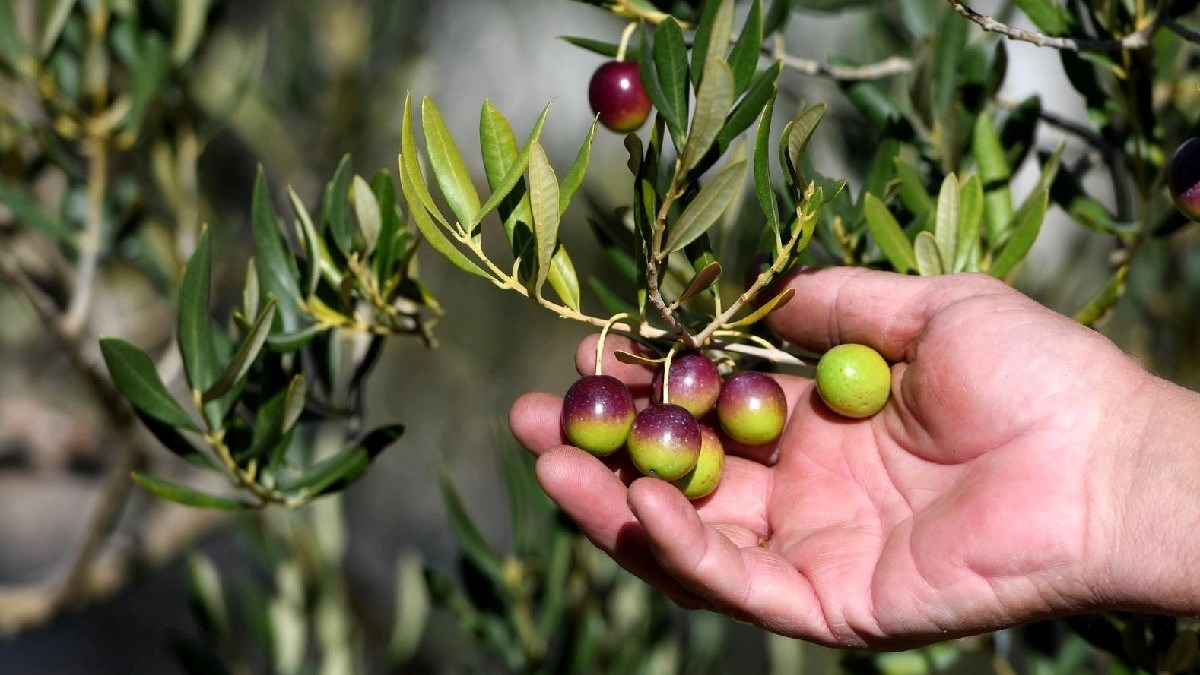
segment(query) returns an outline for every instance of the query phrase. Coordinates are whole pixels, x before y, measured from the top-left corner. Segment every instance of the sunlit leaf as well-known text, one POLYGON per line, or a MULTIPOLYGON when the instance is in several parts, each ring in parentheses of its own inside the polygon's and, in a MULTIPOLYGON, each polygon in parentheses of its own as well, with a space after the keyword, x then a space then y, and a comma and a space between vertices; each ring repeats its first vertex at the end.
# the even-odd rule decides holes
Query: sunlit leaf
POLYGON ((681 249, 707 231, 722 215, 742 189, 745 180, 747 165, 746 160, 741 160, 725 167, 704 186, 696 197, 683 212, 668 234, 664 249, 665 255, 681 249))
POLYGON ((1040 30, 1049 35, 1061 35, 1068 29, 1068 21, 1062 10, 1051 0, 1015 0, 1015 3, 1040 30))
POLYGON ((984 222, 990 246, 995 249, 1005 236, 1005 231, 1012 217, 1013 209, 1010 186, 1011 170, 1007 158, 996 131, 986 113, 980 113, 977 118, 973 133, 972 150, 985 193, 984 222))
POLYGON ((958 234, 952 271, 956 272, 976 270, 980 253, 980 227, 983 215, 984 199, 982 184, 978 174, 972 174, 961 186, 959 192, 959 215, 958 234))
POLYGON ((1024 259, 1038 236, 1048 205, 1048 191, 1043 188, 1036 192, 1027 208, 1022 208, 1018 214, 1010 235, 1005 245, 990 265, 988 272, 998 278, 1005 278, 1018 262, 1024 259))
POLYGON ((753 161, 754 165, 754 179, 756 195, 768 226, 772 230, 779 231, 779 210, 770 170, 770 129, 775 98, 773 94, 761 114, 758 127, 753 161))
POLYGON ((201 39, 205 33, 207 14, 209 8, 210 0, 185 0, 174 3, 175 15, 175 22, 171 53, 172 63, 176 66, 182 66, 190 59, 201 39))
POLYGON ((481 206, 480 201, 461 154, 436 105, 430 97, 424 97, 422 104, 422 122, 430 164, 435 178, 446 201, 460 222, 465 226, 473 221, 481 206))
POLYGON ((711 261, 703 267, 694 275, 677 301, 681 303, 691 298, 706 290, 714 284, 719 278, 722 272, 722 267, 717 261, 711 261))
POLYGON ((536 245, 537 271, 534 293, 540 295, 542 287, 549 273, 552 258, 558 243, 558 230, 561 216, 559 210, 560 193, 557 178, 546 154, 540 143, 535 142, 529 160, 528 182, 531 206, 533 213, 536 245))
POLYGON ((727 63, 722 59, 717 58, 710 61, 707 74, 703 81, 697 94, 695 112, 682 156, 681 171, 685 174, 697 165, 715 141, 733 102, 733 88, 732 73, 727 63))
POLYGON ((363 238, 365 246, 364 251, 369 255, 376 247, 382 227, 382 216, 379 204, 376 202, 375 195, 369 184, 361 176, 355 175, 352 182, 351 194, 360 232, 363 238))
POLYGON ((688 95, 689 89, 687 51, 682 32, 675 18, 668 18, 659 24, 654 33, 653 54, 655 69, 666 109, 660 111, 665 115, 668 122, 674 122, 680 129, 688 118, 688 95))
POLYGON ((514 156, 511 151, 515 144, 510 125, 501 113, 485 101, 480 123, 481 143, 485 162, 491 165, 485 169, 489 176, 500 174, 500 178, 492 185, 493 193, 468 223, 472 229, 487 213, 496 208, 507 198, 526 172, 533 144, 538 141, 551 105, 546 105, 521 149, 514 156))
POLYGON ((755 323, 761 320, 774 311, 780 308, 789 302, 795 294, 795 289, 790 286, 763 304, 753 312, 727 325, 727 327, 733 328, 747 326, 755 323))
POLYGON ((570 169, 563 179, 560 191, 560 201, 559 208, 560 214, 565 213, 575 193, 582 184, 590 161, 591 150, 597 127, 598 119, 594 119, 570 169))
POLYGON ((934 236, 937 242, 939 253, 941 257, 941 266, 943 270, 952 271, 955 262, 960 225, 959 200, 959 189, 957 177, 954 173, 950 173, 944 178, 938 197, 934 228, 934 236))
POLYGON ((416 142, 410 96, 406 94, 402 116, 400 170, 401 178, 407 177, 411 186, 412 198, 406 197, 411 212, 416 210, 411 205, 415 203, 422 206, 428 214, 444 227, 449 227, 449 223, 433 201, 424 177, 419 160, 420 156, 416 142))
POLYGON ((570 308, 577 311, 580 309, 581 295, 577 274, 573 263, 565 248, 560 244, 553 254, 548 280, 562 302, 570 308))
POLYGON ((705 5, 693 37, 691 64, 691 81, 698 87, 702 84, 709 63, 718 58, 723 60, 733 31, 734 5, 733 0, 708 0, 705 5))
POLYGON ((934 235, 927 231, 921 231, 917 235, 913 244, 916 263, 916 268, 921 276, 936 276, 944 273, 940 254, 934 235))
POLYGON ((403 168, 403 158, 401 158, 401 188, 410 212, 417 227, 430 245, 456 266, 465 271, 485 278, 492 279, 490 275, 469 259, 454 245, 430 218, 428 213, 421 204, 416 193, 417 189, 413 186, 409 175, 403 168))
POLYGON ((873 239, 892 265, 893 269, 902 274, 917 268, 917 261, 912 245, 906 237, 903 230, 885 205, 874 195, 868 193, 864 198, 864 210, 867 227, 873 239))
POLYGON ((752 0, 751 6, 741 33, 735 43, 729 55, 729 64, 732 70, 735 96, 740 95, 746 91, 756 71, 763 39, 763 25, 761 0, 752 0))

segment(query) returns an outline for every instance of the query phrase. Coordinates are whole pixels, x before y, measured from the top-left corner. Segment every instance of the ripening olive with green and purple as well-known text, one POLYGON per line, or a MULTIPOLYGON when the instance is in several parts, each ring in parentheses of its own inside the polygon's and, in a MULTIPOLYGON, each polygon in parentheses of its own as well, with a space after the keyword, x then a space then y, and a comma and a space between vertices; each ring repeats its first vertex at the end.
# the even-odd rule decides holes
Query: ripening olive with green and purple
POLYGON ((600 66, 593 75, 589 84, 588 94, 591 107, 603 126, 616 133, 626 133, 635 131, 643 125, 651 112, 652 105, 641 79, 637 63, 632 61, 610 61, 600 66))
POLYGON ((624 445, 634 422, 636 411, 633 398, 627 387, 617 378, 606 375, 591 375, 582 377, 572 384, 564 396, 561 414, 561 426, 568 440, 574 445, 595 455, 602 456, 611 454, 624 445))
POLYGON ((1192 137, 1179 146, 1173 155, 1168 170, 1168 185, 1171 197, 1179 210, 1190 220, 1200 222, 1200 137, 1192 137))
POLYGON ((723 446, 717 434, 707 426, 701 423, 700 428, 702 438, 700 452, 695 467, 683 477, 672 482, 688 500, 696 500, 707 496, 717 489, 722 476, 725 458, 723 446))
MULTIPOLYGON (((719 396, 722 383, 720 373, 711 359, 699 353, 689 353, 677 357, 671 361, 666 382, 669 389, 667 398, 670 402, 681 406, 689 411, 696 418, 702 417, 714 408, 719 396)), ((652 384, 652 394, 654 402, 662 402, 664 378, 662 369, 656 374, 652 384)))
POLYGON ((695 467, 701 451, 702 439, 699 422, 682 406, 669 404, 654 404, 637 414, 626 442, 632 462, 639 471, 645 475, 671 481, 681 478, 695 467))
POLYGON ((723 385, 717 404, 717 413, 722 428, 731 439, 750 445, 761 445, 775 440, 782 432, 787 416, 787 404, 783 390, 774 378, 756 371, 742 371, 731 376, 723 385))

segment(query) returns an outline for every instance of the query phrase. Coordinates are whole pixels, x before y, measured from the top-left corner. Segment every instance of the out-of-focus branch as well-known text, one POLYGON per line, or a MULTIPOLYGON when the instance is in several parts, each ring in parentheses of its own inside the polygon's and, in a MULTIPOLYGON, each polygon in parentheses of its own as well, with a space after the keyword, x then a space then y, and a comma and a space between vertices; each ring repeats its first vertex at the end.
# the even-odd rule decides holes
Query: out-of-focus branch
POLYGON ((1157 18, 1138 30, 1118 39, 1086 39, 1050 36, 1042 33, 1017 28, 980 13, 970 7, 960 0, 948 0, 954 11, 976 24, 985 31, 997 33, 1010 39, 1059 50, 1079 52, 1114 52, 1141 49, 1149 46, 1153 35, 1162 22, 1157 18))
POLYGON ((1162 21, 1163 26, 1175 33, 1185 40, 1194 44, 1200 44, 1200 33, 1181 24, 1173 18, 1169 17, 1164 17, 1162 21))
POLYGON ((135 579, 140 578, 165 564, 227 520, 228 516, 222 512, 173 506, 159 503, 157 509, 140 525, 138 536, 130 546, 112 546, 98 553, 79 568, 70 606, 62 603, 62 585, 47 584, 0 590, 0 637, 11 635, 46 624, 67 609, 110 596, 124 588, 135 579))
POLYGON ((897 56, 890 57, 879 62, 857 66, 842 66, 809 59, 800 58, 787 54, 782 47, 782 43, 777 43, 775 49, 766 52, 785 67, 805 75, 823 77, 839 81, 859 81, 874 80, 907 73, 912 70, 912 64, 909 59, 897 56))

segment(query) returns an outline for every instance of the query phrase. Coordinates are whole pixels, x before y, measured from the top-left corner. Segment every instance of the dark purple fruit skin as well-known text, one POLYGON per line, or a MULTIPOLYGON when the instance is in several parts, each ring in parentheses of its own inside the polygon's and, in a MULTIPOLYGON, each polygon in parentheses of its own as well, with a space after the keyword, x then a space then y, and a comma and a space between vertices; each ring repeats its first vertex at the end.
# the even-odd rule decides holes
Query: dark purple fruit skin
POLYGON ((768 375, 754 371, 742 371, 731 376, 724 384, 717 405, 718 418, 726 434, 734 440, 751 445, 759 445, 775 440, 782 431, 787 415, 786 398, 780 385, 768 375))
POLYGON ((602 375, 580 377, 567 391, 563 400, 561 418, 563 432, 572 444, 593 454, 601 456, 610 454, 623 446, 633 424, 636 411, 631 393, 621 381, 611 376, 602 375))
POLYGON ((699 424, 686 409, 674 404, 655 404, 638 413, 627 440, 627 444, 633 464, 645 475, 672 481, 684 476, 694 468, 700 453, 702 438, 699 424))
POLYGON ((1171 196, 1179 210, 1191 220, 1200 222, 1200 138, 1193 137, 1179 146, 1172 157, 1168 171, 1168 184, 1171 196))
POLYGON ((610 130, 619 133, 627 133, 640 128, 650 114, 651 103, 641 80, 636 62, 626 61, 610 61, 600 66, 595 72, 590 80, 588 94, 591 107, 594 113, 598 115, 600 123, 610 130))
MULTIPOLYGON (((694 417, 699 418, 708 413, 715 405, 720 393, 722 383, 720 374, 715 364, 706 356, 696 353, 688 353, 680 356, 672 360, 668 381, 670 402, 681 406, 688 410, 694 417)), ((652 386, 653 401, 657 403, 662 401, 663 376, 661 369, 655 376, 652 386)))

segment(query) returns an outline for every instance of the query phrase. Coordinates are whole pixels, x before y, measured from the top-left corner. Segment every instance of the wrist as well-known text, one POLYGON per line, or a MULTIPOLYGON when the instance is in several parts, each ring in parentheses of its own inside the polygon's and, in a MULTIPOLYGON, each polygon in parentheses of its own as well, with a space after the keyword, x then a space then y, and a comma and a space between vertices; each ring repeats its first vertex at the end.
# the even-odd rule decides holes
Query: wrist
POLYGON ((1122 421, 1102 443, 1110 461, 1097 461, 1099 478, 1092 487, 1094 503, 1099 503, 1090 557, 1097 563, 1093 589, 1099 607, 1181 614, 1200 614, 1200 546, 1196 537, 1200 530, 1200 395, 1146 373, 1146 380, 1110 419, 1122 421))

